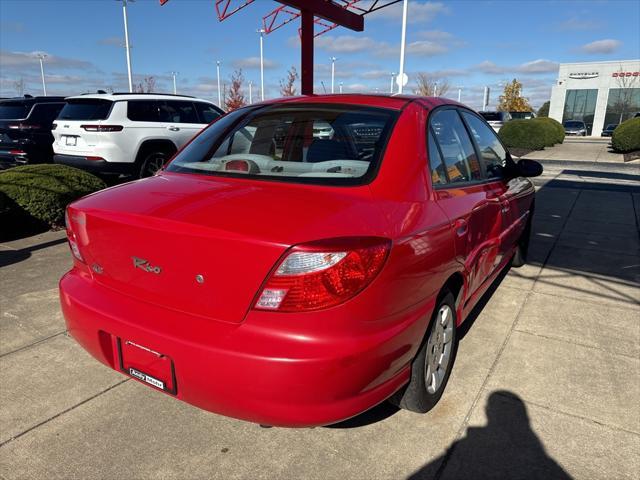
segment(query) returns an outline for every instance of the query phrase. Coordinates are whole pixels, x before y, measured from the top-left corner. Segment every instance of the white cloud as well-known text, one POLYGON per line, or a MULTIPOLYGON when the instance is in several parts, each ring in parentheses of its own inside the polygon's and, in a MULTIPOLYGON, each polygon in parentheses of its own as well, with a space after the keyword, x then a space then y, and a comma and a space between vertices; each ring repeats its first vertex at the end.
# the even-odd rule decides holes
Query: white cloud
POLYGON ((537 60, 531 61, 520 65, 516 70, 523 73, 548 73, 557 72, 559 67, 559 63, 544 59, 539 59, 537 60))
POLYGON ((477 65, 474 66, 469 69, 470 72, 476 71, 480 71, 481 73, 497 75, 502 74, 514 74, 518 73, 533 74, 539 74, 557 72, 559 63, 544 59, 538 59, 515 66, 510 66, 498 65, 491 61, 486 60, 477 65))
POLYGON ((113 37, 109 37, 98 40, 97 44, 101 45, 110 46, 124 47, 125 43, 125 41, 122 37, 116 36, 111 36, 113 37))
POLYGON ((596 30, 602 27, 602 23, 597 21, 592 20, 588 20, 582 17, 575 16, 561 22, 557 26, 557 30, 562 31, 583 31, 596 30))
MULTIPOLYGON (((234 68, 239 69, 260 69, 260 57, 250 57, 242 59, 233 61, 232 64, 234 68)), ((264 69, 271 69, 278 68, 279 64, 274 61, 265 58, 263 61, 264 69)))
POLYGON ((0 50, 0 64, 3 70, 10 70, 14 71, 22 69, 26 67, 29 68, 38 64, 38 59, 37 55, 41 54, 46 55, 45 63, 49 67, 54 67, 60 69, 94 69, 94 65, 90 62, 82 60, 57 56, 46 52, 35 51, 31 52, 21 52, 0 50))
POLYGON ((586 44, 580 47, 580 51, 587 54, 610 54, 615 52, 622 44, 619 40, 611 39, 603 39, 586 44))
POLYGON ((340 36, 320 36, 315 39, 315 45, 318 47, 330 52, 341 53, 352 53, 373 50, 385 42, 375 42, 371 37, 348 35, 342 35, 340 36))
POLYGON ((421 40, 408 43, 406 47, 406 52, 408 55, 423 56, 429 57, 438 55, 443 54, 449 51, 448 47, 442 44, 426 40, 421 40))

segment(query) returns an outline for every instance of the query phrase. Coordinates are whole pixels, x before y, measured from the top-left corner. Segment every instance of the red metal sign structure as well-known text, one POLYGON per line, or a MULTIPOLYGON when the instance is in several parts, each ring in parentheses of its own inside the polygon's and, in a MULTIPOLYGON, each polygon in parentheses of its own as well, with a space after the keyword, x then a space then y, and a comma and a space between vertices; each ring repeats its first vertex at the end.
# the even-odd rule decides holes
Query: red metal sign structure
MULTIPOLYGON (((278 0, 282 5, 263 17, 263 31, 268 34, 300 18, 301 24, 299 30, 301 42, 301 88, 302 94, 307 95, 313 94, 313 57, 314 53, 313 38, 341 26, 359 32, 364 30, 364 16, 399 2, 403 0, 278 0), (320 27, 316 33, 316 26, 320 27)), ((218 20, 223 21, 256 0, 215 0, 215 7, 218 20)), ((162 6, 169 0, 159 0, 162 6)))

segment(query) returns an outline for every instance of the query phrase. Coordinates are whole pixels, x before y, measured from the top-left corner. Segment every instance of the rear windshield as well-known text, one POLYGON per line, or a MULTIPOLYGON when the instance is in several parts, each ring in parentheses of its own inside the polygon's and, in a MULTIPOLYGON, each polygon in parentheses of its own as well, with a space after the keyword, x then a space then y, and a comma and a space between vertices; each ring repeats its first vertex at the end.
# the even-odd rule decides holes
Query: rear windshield
POLYGON ((274 105, 255 109, 245 109, 228 114, 210 126, 178 155, 168 167, 167 171, 217 175, 246 176, 254 178, 275 179, 305 183, 362 184, 373 178, 397 115, 395 111, 368 107, 331 105, 274 105))
POLYGON ((26 118, 31 108, 32 105, 21 102, 2 102, 0 105, 0 119, 4 120, 9 119, 22 119, 26 118))
POLYGON ((75 100, 68 100, 68 102, 63 108, 58 116, 58 119, 67 120, 102 120, 107 119, 113 103, 112 101, 99 99, 79 99, 75 100))
POLYGON ((514 119, 528 119, 533 118, 533 114, 530 112, 510 112, 511 117, 514 119))
POLYGON ((500 112, 480 112, 480 116, 481 115, 488 121, 501 121, 503 120, 502 115, 500 112))
POLYGON ((586 125, 583 122, 579 121, 566 121, 565 123, 564 121, 564 126, 568 128, 582 128, 586 125))

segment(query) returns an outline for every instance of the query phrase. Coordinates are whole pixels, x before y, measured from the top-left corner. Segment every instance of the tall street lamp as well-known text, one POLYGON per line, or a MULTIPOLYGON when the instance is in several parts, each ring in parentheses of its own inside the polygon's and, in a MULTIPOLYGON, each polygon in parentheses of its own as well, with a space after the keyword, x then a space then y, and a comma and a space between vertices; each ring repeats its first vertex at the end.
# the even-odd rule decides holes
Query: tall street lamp
POLYGON ((253 103, 252 98, 252 91, 253 81, 251 80, 250 79, 248 83, 249 89, 249 104, 251 104, 253 103))
POLYGON ((334 87, 335 71, 335 62, 337 59, 336 57, 332 57, 330 58, 332 63, 331 66, 331 92, 333 95, 334 91, 334 87))
POLYGON ((171 74, 173 78, 173 92, 175 96, 177 94, 176 77, 177 76, 179 72, 175 71, 172 71, 171 74))
POLYGON ((263 38, 265 31, 264 29, 260 29, 256 32, 260 34, 260 73, 261 89, 260 87, 261 100, 264 101, 264 68, 263 45, 263 38))
POLYGON ((398 93, 402 94, 403 90, 404 68, 405 57, 406 35, 407 20, 408 4, 408 0, 403 0, 403 9, 402 22, 401 39, 400 62, 398 78, 402 79, 398 83, 398 93))
POLYGON ((37 56, 39 60, 40 64, 42 82, 43 92, 43 96, 47 96, 46 86, 44 70, 43 64, 43 60, 47 57, 47 55, 40 52, 37 56))
POLYGON ((221 63, 220 61, 216 61, 217 81, 218 107, 222 108, 221 92, 220 77, 220 67, 221 63))
POLYGON ((123 15, 125 38, 125 44, 127 64, 128 80, 129 88, 129 92, 133 91, 132 71, 131 62, 130 48, 128 27, 127 8, 127 2, 132 2, 135 0, 122 0, 123 10, 123 15))
POLYGON ((339 93, 342 94, 343 92, 343 82, 340 82, 339 87, 339 93))
POLYGON ((391 72, 390 85, 390 94, 394 93, 393 92, 394 87, 393 85, 395 76, 395 72, 391 72))

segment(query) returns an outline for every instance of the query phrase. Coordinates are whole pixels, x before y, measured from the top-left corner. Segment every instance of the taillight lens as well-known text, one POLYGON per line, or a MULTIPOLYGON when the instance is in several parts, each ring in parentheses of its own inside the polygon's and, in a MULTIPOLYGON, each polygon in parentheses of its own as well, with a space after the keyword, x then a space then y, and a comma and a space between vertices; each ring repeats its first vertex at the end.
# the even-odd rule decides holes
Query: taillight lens
POLYGON ((36 124, 17 123, 19 124, 9 124, 8 127, 9 129, 18 130, 37 130, 42 128, 40 125, 36 124))
POLYGON ((68 209, 65 213, 65 218, 66 232, 70 248, 73 255, 76 259, 85 264, 85 262, 78 245, 76 236, 72 228, 72 223, 71 225, 68 209))
POLYGON ((272 310, 282 312, 299 312, 323 309, 338 305, 352 298, 368 286, 381 270, 390 249, 390 242, 386 239, 367 237, 329 240, 296 246, 287 253, 266 281, 253 308, 264 310, 272 310))
POLYGON ((117 132, 123 130, 123 126, 119 125, 80 125, 84 130, 90 132, 117 132))

